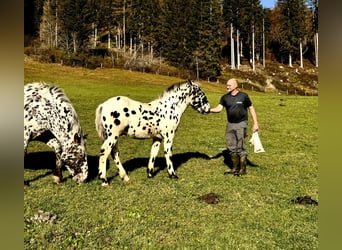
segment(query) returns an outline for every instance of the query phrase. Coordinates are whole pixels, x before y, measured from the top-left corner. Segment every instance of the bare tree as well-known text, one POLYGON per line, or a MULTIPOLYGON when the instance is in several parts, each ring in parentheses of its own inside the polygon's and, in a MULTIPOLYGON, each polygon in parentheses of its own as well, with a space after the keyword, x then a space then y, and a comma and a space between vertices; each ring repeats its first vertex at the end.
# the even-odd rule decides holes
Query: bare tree
POLYGON ((54 0, 47 0, 44 2, 43 9, 43 13, 41 18, 40 29, 39 33, 40 37, 41 47, 44 48, 49 48, 56 47, 58 43, 57 40, 57 31, 58 33, 57 24, 57 10, 54 14, 52 8, 52 1, 54 0))

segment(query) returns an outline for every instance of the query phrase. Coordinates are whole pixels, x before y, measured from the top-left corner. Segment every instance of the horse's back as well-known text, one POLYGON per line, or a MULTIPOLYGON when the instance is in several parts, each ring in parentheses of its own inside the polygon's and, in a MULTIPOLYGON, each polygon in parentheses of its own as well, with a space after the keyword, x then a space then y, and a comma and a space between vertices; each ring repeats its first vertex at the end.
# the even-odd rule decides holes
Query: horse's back
POLYGON ((139 138, 150 138, 155 134, 156 128, 147 128, 152 126, 144 123, 151 122, 152 117, 147 118, 147 115, 153 116, 153 105, 150 103, 143 103, 129 98, 125 96, 116 96, 107 100, 103 103, 98 106, 96 113, 96 128, 101 138, 107 138, 104 134, 108 134, 117 135, 125 134, 132 137, 139 138), (106 130, 108 127, 110 131, 106 130))
POLYGON ((79 132, 80 128, 78 121, 76 112, 67 96, 61 88, 42 82, 35 82, 24 85, 24 119, 25 129, 29 129, 37 133, 41 133, 45 131, 62 130, 68 131, 69 130, 75 130, 79 132))

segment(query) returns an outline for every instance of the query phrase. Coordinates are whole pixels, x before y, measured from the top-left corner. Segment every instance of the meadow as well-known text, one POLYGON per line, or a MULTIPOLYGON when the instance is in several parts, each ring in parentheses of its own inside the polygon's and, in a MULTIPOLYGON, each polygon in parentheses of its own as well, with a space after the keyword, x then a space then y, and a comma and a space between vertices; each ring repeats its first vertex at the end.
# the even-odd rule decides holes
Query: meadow
MULTIPOLYGON (((259 134, 266 153, 254 154, 251 146, 248 157, 257 167, 247 166, 247 176, 236 177, 223 174, 227 167, 221 154, 225 146, 224 136, 226 123, 226 113, 201 115, 189 107, 183 114, 173 145, 173 160, 179 179, 173 180, 168 177, 161 148, 156 164, 157 173, 153 179, 147 179, 146 169, 152 140, 136 140, 122 136, 119 141, 122 162, 130 178, 129 183, 123 183, 117 174, 117 170, 111 158, 108 171, 109 187, 103 187, 96 174, 101 143, 94 126, 95 107, 110 97, 118 95, 125 95, 140 101, 148 102, 156 98, 167 87, 184 79, 113 69, 95 69, 73 68, 55 64, 43 64, 26 60, 24 64, 24 82, 43 81, 62 87, 72 102, 78 114, 83 130, 87 136, 87 150, 91 175, 88 182, 78 186, 69 176, 69 171, 63 171, 65 181, 57 185, 52 182, 51 168, 55 165, 53 152, 44 144, 33 142, 29 145, 28 154, 25 159, 24 180, 30 184, 24 188, 24 249, 318 249, 318 206, 294 204, 292 200, 307 195, 318 201, 318 97, 289 96, 245 91, 250 95, 257 112, 260 130, 259 134), (32 220, 39 209, 55 215, 53 222, 32 220), (215 204, 208 204, 198 198, 209 193, 216 193, 220 200, 215 204)), ((215 106, 226 90, 224 85, 202 81, 201 85, 207 96, 211 106, 215 106)))

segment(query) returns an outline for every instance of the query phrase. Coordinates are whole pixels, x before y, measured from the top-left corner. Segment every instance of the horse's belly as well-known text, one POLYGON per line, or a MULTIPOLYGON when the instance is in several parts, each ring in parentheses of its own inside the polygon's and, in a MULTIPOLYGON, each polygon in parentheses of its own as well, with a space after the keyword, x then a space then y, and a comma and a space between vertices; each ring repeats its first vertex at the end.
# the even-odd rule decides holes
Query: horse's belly
POLYGON ((147 127, 142 127, 141 129, 133 128, 129 128, 127 132, 127 135, 134 138, 140 139, 144 139, 156 137, 158 135, 156 129, 151 128, 147 127))

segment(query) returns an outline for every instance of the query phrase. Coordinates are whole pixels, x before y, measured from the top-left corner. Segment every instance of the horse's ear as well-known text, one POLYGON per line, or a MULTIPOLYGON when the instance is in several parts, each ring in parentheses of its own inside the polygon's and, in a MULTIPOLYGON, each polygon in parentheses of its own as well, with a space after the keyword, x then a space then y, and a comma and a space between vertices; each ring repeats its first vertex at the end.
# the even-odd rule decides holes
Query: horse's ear
POLYGON ((81 140, 81 139, 76 132, 74 135, 74 143, 79 144, 80 144, 81 140))

